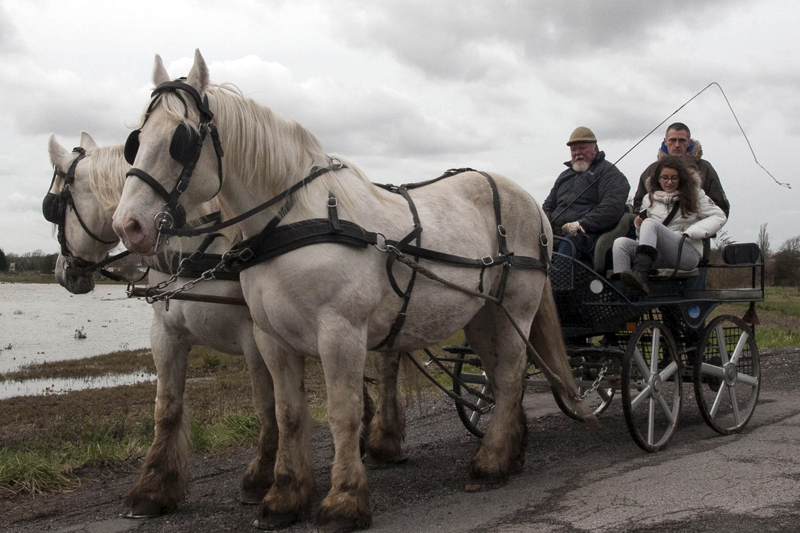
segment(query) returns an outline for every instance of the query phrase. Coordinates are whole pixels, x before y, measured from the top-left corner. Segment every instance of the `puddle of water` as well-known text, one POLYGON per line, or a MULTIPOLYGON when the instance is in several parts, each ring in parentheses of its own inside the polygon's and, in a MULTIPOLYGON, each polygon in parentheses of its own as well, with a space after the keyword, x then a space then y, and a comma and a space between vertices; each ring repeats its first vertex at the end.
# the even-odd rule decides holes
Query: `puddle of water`
POLYGON ((62 394, 72 391, 102 388, 141 383, 155 380, 156 376, 152 374, 139 372, 127 374, 118 374, 80 378, 69 378, 35 379, 20 381, 7 380, 0 383, 0 400, 20 396, 62 394))
POLYGON ((28 364, 51 361, 80 359, 121 350, 131 350, 149 347, 149 331, 153 308, 142 299, 127 299, 124 285, 98 285, 93 292, 85 295, 73 295, 57 284, 22 284, 0 283, 0 373, 6 373, 28 364))

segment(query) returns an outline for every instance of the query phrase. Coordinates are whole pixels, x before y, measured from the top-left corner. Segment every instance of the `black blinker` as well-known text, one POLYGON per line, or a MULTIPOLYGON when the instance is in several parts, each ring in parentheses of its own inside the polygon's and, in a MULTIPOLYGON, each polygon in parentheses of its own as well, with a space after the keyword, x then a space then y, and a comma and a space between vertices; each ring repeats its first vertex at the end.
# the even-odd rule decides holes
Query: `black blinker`
POLYGON ((173 159, 184 167, 192 165, 196 162, 200 148, 200 137, 198 133, 184 124, 179 124, 174 132, 170 146, 170 154, 173 159))
POLYGON ((129 136, 125 144, 124 151, 124 156, 126 161, 131 165, 133 165, 136 156, 139 148, 139 136, 140 130, 138 129, 132 131, 129 136))
POLYGON ((65 221, 65 212, 66 214, 65 204, 62 200, 61 196, 53 193, 47 193, 42 204, 42 211, 45 219, 49 222, 59 225, 63 224, 65 221))

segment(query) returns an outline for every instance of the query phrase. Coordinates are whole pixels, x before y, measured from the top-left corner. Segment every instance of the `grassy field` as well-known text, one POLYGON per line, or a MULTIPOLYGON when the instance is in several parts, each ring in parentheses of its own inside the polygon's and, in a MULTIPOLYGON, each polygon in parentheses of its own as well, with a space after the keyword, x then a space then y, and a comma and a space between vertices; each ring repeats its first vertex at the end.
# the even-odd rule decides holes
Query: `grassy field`
MULTIPOLYGON (((19 493, 40 493, 69 490, 79 486, 82 478, 100 475, 106 472, 135 471, 153 439, 155 383, 73 392, 65 394, 14 398, 0 401, 0 498, 10 498, 19 493)), ((249 375, 243 357, 223 354, 199 346, 191 351, 185 404, 190 417, 193 452, 208 454, 220 453, 233 447, 254 447, 258 436, 259 422, 252 405, 249 375)), ((155 373, 149 349, 114 353, 83 360, 42 364, 24 368, 4 378, 17 380, 53 377, 79 377, 132 372, 155 373)), ((755 330, 759 349, 800 345, 800 292, 793 288, 768 288, 765 302, 756 305, 760 323, 755 330)), ((321 367, 316 360, 308 360, 306 389, 312 414, 319 425, 326 421, 324 381, 321 367)), ((406 373, 404 385, 408 399, 413 398, 411 391, 433 391, 433 386, 425 381, 420 385, 419 374, 415 371, 406 373)), ((747 309, 747 304, 729 304, 718 308, 714 313, 742 316, 747 309)), ((460 344, 463 334, 448 339, 447 344, 460 344)), ((442 374, 436 378, 449 388, 449 379, 442 374)))
MULTIPOLYGON (((84 477, 136 470, 154 436, 154 400, 156 393, 155 382, 134 385, 71 392, 66 394, 19 397, 0 401, 0 498, 8 498, 20 493, 37 494, 75 489, 84 477)), ((256 445, 261 425, 252 405, 249 374, 243 357, 225 354, 202 347, 195 347, 190 354, 185 400, 191 428, 191 448, 194 453, 215 454, 236 447, 251 447, 256 445)), ((44 378, 76 378, 136 372, 156 373, 150 350, 122 351, 81 360, 32 365, 2 377, 9 380, 44 378)), ((318 425, 326 422, 324 378, 319 361, 308 359, 306 375, 306 390, 312 415, 318 425)), ((419 380, 418 373, 407 371, 401 377, 401 385, 409 399, 422 387, 426 390, 434 386, 419 380)), ((460 333, 448 342, 460 344, 464 335, 460 333)))

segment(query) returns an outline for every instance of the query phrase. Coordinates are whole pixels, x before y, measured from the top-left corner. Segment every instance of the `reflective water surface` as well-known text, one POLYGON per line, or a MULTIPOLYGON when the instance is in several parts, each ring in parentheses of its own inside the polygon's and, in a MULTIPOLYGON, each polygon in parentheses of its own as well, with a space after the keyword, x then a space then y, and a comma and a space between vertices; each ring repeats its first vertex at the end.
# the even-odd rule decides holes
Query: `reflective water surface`
MULTIPOLYGON (((85 295, 73 295, 57 284, 24 284, 0 283, 0 375, 32 363, 85 358, 115 351, 149 347, 149 329, 153 310, 144 300, 127 298, 124 285, 98 285, 93 292, 85 295)), ((50 388, 53 392, 134 382, 138 379, 131 376, 116 376, 82 380, 66 380, 73 383, 45 379, 46 384, 35 385, 37 380, 25 380, 23 388, 16 382, 0 382, 0 398, 26 394, 38 394, 50 388)))

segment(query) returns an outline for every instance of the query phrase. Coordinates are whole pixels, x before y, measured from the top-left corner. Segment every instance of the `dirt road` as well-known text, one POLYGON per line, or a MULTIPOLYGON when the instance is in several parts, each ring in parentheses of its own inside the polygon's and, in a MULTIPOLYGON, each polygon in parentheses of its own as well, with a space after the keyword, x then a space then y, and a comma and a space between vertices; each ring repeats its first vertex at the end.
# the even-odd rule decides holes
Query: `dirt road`
MULTIPOLYGON (((721 437, 705 426, 694 404, 683 404, 681 424, 668 449, 656 454, 645 454, 631 441, 622 415, 621 402, 615 400, 596 428, 575 422, 561 414, 548 394, 528 394, 529 440, 525 471, 498 490, 476 493, 463 492, 468 462, 480 442, 463 429, 450 402, 441 399, 411 407, 405 449, 408 459, 403 465, 369 470, 374 532, 511 532, 534 531, 565 533, 588 531, 613 532, 800 531, 800 395, 796 391, 800 373, 800 347, 763 352, 763 383, 758 408, 744 433, 721 437)), ((126 491, 134 475, 91 481, 75 493, 34 498, 18 498, 0 521, 3 532, 186 532, 255 531, 249 525, 257 510, 237 503, 238 483, 253 451, 241 450, 215 457, 194 456, 191 460, 192 490, 185 503, 174 514, 142 522, 118 518, 126 491)), ((322 428, 315 436, 314 443, 319 499, 329 487, 332 446, 328 431, 322 428)), ((286 531, 290 533, 313 531, 311 516, 286 531)))

